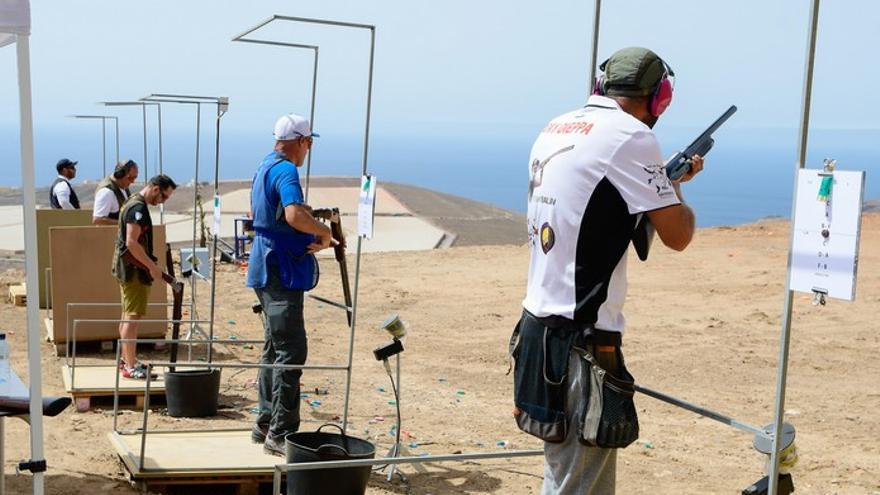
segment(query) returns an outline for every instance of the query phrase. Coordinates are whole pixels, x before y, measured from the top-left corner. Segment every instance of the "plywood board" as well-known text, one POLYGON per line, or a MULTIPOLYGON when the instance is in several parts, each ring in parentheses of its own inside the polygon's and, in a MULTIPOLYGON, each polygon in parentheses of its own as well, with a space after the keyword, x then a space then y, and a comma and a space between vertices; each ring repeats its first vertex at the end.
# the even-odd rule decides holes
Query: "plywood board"
MULTIPOLYGON (((92 224, 92 209, 78 210, 36 209, 36 216, 39 296, 40 308, 45 309, 47 305, 47 291, 45 277, 45 269, 51 266, 49 252, 49 228, 63 226, 87 226, 92 224)), ((51 279, 49 285, 51 286, 51 279)))
POLYGON ((111 432, 107 435, 111 443, 134 479, 206 476, 243 475, 273 475, 274 465, 285 462, 281 458, 265 454, 262 445, 252 443, 250 439, 250 429, 246 431, 227 431, 187 433, 167 432, 147 434, 144 461, 144 472, 139 469, 141 441, 141 434, 123 435, 111 432))
MULTIPOLYGON (((71 367, 65 364, 61 368, 63 382, 67 393, 95 396, 102 395, 113 395, 115 387, 117 369, 113 366, 77 366, 75 372, 71 378, 71 367)), ((130 379, 120 376, 119 381, 119 389, 121 394, 128 395, 143 395, 145 391, 145 380, 130 379)), ((165 386, 162 371, 158 369, 157 378, 152 380, 150 386, 151 397, 154 393, 164 393, 165 386)))
MULTIPOLYGON (((51 340, 57 344, 66 342, 66 329, 69 319, 73 335, 73 319, 118 319, 120 315, 120 292, 118 283, 110 272, 117 230, 116 226, 89 226, 85 227, 54 227, 50 229, 50 258, 52 273, 51 299, 53 303, 53 326, 51 340), (73 308, 68 319, 67 303, 115 303, 114 306, 73 308)), ((114 323, 81 323, 77 325, 76 341, 113 340, 118 339, 118 325, 114 323)), ((153 232, 155 256, 160 260, 160 267, 165 265, 165 230, 163 225, 155 225, 153 232)), ((165 337, 168 325, 164 323, 144 323, 139 326, 138 337, 165 337)), ((167 285, 157 281, 150 292, 149 303, 167 303, 167 285)), ((169 318, 167 306, 149 305, 144 319, 165 319, 169 318)))

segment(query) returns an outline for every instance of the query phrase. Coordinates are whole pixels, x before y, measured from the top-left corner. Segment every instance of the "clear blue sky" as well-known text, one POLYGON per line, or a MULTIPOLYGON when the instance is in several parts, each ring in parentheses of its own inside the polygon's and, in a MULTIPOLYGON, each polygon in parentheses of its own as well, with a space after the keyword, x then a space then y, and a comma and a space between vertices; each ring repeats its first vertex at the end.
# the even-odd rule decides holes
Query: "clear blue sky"
MULTIPOLYGON (((65 118, 68 114, 108 112, 120 116, 124 155, 140 158, 140 112, 134 108, 106 109, 94 104, 100 100, 132 100, 156 92, 230 96, 231 108, 223 123, 224 132, 270 136, 272 122, 283 111, 308 112, 311 75, 311 52, 230 42, 231 37, 274 13, 374 24, 377 28, 373 121, 376 138, 409 140, 438 135, 476 139, 513 135, 531 136, 551 117, 583 103, 588 74, 593 8, 592 0, 536 2, 497 0, 431 2, 423 0, 289 2, 187 1, 154 0, 149 2, 89 1, 52 2, 32 1, 32 73, 38 162, 55 161, 41 152, 69 137, 93 153, 99 136, 96 125, 65 118)), ((670 63, 677 73, 675 100, 660 124, 668 128, 701 128, 732 102, 741 107, 730 128, 795 128, 798 122, 806 39, 808 0, 714 2, 698 1, 603 1, 599 49, 600 61, 620 46, 641 45, 654 49, 670 63)), ((880 41, 876 28, 880 3, 866 0, 826 1, 822 4, 813 98, 813 127, 841 129, 878 129, 880 65, 873 56, 880 41)), ((316 127, 329 136, 345 136, 356 150, 364 115, 368 36, 366 31, 286 24, 263 30, 260 35, 321 46, 316 127)), ((17 97, 14 48, 0 49, 0 148, 5 178, 0 183, 17 184, 17 97)), ((165 106, 165 132, 191 132, 194 122, 192 108, 165 106)), ((782 144, 795 148, 793 139, 782 144)))

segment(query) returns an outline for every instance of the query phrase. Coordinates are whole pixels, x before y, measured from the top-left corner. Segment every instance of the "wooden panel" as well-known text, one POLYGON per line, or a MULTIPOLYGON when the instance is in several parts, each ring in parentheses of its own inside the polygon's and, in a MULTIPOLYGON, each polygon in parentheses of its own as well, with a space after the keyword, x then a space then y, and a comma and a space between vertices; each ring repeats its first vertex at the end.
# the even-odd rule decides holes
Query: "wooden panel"
MULTIPOLYGON (((92 224, 92 209, 76 210, 36 209, 36 216, 38 269, 39 304, 41 309, 45 309, 47 305, 47 290, 45 286, 45 269, 51 266, 49 252, 49 229, 58 226, 87 226, 92 224)), ((51 279, 49 285, 51 286, 51 279)))
MULTIPOLYGON (((66 364, 61 367, 63 381, 66 392, 76 395, 88 395, 92 396, 113 395, 114 391, 117 369, 113 366, 77 366, 73 378, 75 383, 71 383, 71 368, 66 364)), ((143 395, 145 391, 145 380, 130 379, 120 376, 119 381, 120 395, 143 395)), ((157 369, 157 378, 151 380, 151 396, 157 393, 164 393, 165 386, 163 369, 157 369)))
POLYGON ((146 439, 145 462, 143 473, 138 468, 141 443, 141 434, 125 435, 109 433, 108 437, 134 479, 186 477, 197 476, 272 475, 275 464, 282 463, 284 459, 264 453, 262 444, 253 444, 250 439, 250 430, 229 432, 211 431, 193 433, 173 432, 148 434, 146 439))
MULTIPOLYGON (((68 320, 67 303, 116 303, 114 307, 86 307, 74 308, 70 315, 71 335, 73 331, 73 319, 118 319, 120 315, 120 292, 118 283, 111 273, 112 258, 117 231, 116 226, 89 226, 85 227, 54 227, 50 229, 50 260, 52 268, 51 298, 54 306, 52 339, 55 344, 66 342, 66 327, 68 320)), ((118 325, 113 323, 80 323, 77 327, 77 341, 101 340, 115 340, 118 336, 118 325)), ((163 267, 165 262, 165 229, 163 225, 154 225, 154 252, 163 267)), ((164 323, 144 323, 139 326, 138 333, 139 337, 165 337, 168 325, 164 323)), ((167 303, 167 284, 154 282, 149 299, 150 303, 167 303)), ((150 305, 144 319, 169 319, 168 307, 150 305)))

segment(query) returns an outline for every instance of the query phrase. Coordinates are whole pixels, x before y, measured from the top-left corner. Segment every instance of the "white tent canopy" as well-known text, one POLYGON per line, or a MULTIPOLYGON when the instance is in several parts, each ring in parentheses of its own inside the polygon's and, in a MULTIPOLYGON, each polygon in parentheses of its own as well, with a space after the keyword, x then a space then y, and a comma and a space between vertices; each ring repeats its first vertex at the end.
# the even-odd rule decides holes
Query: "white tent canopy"
POLYGON ((15 42, 15 35, 30 35, 30 9, 28 0, 0 0, 0 47, 15 42))
MULTIPOLYGON (((27 287, 28 367, 30 403, 31 464, 43 461, 42 385, 40 363, 40 338, 37 285, 35 191, 33 129, 30 70, 29 42, 30 28, 30 11, 29 0, 0 0, 0 47, 15 43, 18 74, 21 160, 25 241, 25 267, 27 287)), ((34 495, 42 495, 44 491, 43 474, 40 469, 34 469, 33 490, 34 495)))

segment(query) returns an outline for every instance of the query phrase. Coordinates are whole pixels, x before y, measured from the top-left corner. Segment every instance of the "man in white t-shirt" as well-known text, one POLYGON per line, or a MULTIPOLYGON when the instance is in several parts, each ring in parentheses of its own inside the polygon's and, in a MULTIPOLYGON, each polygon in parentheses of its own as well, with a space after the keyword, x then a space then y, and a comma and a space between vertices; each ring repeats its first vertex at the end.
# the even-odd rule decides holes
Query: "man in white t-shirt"
POLYGON ((132 160, 119 161, 111 175, 103 179, 97 186, 93 208, 93 217, 92 224, 97 225, 117 225, 120 211, 123 205, 130 195, 129 186, 135 182, 138 176, 138 165, 132 160))
MULTIPOLYGON (((672 99, 672 70, 658 55, 644 48, 627 48, 619 51, 599 67, 604 72, 586 106, 560 116, 546 125, 532 147, 529 165, 528 233, 531 250, 524 311, 511 344, 516 358, 514 415, 520 428, 545 440, 544 495, 613 494, 615 489, 616 449, 595 447, 603 443, 587 436, 588 424, 584 422, 589 396, 590 366, 584 364, 588 354, 606 375, 625 381, 633 381, 624 366, 620 347, 625 321, 622 311, 626 293, 626 254, 639 220, 645 214, 666 246, 681 251, 690 243, 696 226, 692 209, 684 203, 678 182, 687 182, 703 169, 703 158, 695 156, 691 170, 677 182, 667 179, 659 145, 651 129, 672 99)), ((627 433, 637 435, 637 422, 627 433)))

